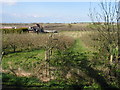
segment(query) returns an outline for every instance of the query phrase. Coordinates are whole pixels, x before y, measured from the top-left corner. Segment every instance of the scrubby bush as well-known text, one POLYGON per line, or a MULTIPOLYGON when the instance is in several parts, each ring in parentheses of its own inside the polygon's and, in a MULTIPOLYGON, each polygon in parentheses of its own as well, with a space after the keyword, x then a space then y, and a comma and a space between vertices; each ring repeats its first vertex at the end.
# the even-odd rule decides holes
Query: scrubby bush
POLYGON ((23 34, 19 34, 13 33, 15 34, 3 34, 3 51, 8 52, 12 52, 10 51, 14 52, 19 51, 29 50, 38 49, 42 49, 40 48, 45 49, 47 47, 51 47, 62 50, 70 47, 74 42, 73 38, 66 36, 58 35, 54 35, 53 39, 52 37, 51 39, 49 34, 33 34, 35 33, 31 34, 27 33, 23 34))

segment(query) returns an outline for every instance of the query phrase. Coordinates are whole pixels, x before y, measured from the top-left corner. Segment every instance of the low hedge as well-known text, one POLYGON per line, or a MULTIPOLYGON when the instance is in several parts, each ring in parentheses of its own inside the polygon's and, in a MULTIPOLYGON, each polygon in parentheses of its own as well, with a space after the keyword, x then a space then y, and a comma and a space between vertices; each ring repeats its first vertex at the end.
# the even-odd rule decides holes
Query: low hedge
POLYGON ((1 30, 3 31, 1 32, 5 34, 12 33, 20 33, 27 32, 29 30, 26 28, 16 28, 18 29, 0 29, 1 30))

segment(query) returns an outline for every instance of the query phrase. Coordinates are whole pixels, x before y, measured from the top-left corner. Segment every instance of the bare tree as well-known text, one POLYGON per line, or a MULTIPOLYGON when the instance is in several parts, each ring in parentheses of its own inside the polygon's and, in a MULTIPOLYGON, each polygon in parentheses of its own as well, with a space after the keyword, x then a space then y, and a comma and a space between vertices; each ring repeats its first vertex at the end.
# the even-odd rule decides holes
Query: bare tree
POLYGON ((95 33, 96 34, 98 34, 98 36, 94 38, 98 38, 96 39, 99 43, 99 52, 100 52, 102 57, 105 57, 103 58, 109 60, 109 63, 112 64, 113 64, 113 62, 119 63, 118 62, 119 55, 118 52, 118 48, 120 44, 118 43, 119 37, 119 30, 120 32, 118 22, 119 22, 118 9, 118 2, 114 1, 116 2, 100 2, 100 11, 99 13, 96 9, 92 9, 92 11, 90 8, 90 13, 91 21, 92 19, 94 26, 93 24, 94 29, 97 29, 95 30, 99 32, 95 33))
POLYGON ((119 56, 118 60, 120 61, 120 0, 118 5, 119 7, 118 8, 117 17, 117 21, 118 33, 118 50, 119 48, 118 53, 119 51, 118 56, 119 56))

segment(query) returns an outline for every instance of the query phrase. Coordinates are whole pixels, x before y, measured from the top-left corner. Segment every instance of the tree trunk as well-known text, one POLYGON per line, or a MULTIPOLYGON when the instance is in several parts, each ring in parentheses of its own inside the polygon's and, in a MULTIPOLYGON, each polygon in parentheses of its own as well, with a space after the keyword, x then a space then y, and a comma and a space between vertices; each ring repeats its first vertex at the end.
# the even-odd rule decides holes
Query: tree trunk
POLYGON ((14 54, 16 51, 16 46, 14 44, 13 49, 14 54))

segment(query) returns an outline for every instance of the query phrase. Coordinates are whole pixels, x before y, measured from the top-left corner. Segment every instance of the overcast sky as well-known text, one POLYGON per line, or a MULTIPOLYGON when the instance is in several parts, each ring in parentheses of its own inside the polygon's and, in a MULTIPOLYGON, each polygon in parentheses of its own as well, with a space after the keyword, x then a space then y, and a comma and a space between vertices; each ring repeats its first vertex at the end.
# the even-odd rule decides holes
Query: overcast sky
MULTIPOLYGON (((63 23, 80 22, 90 22, 91 20, 88 15, 90 7, 95 8, 97 9, 99 6, 99 2, 68 2, 16 2, 2 3, 2 11, 0 11, 0 13, 2 16, 2 22, 5 23, 32 23, 36 22, 47 23, 63 23)), ((99 12, 99 9, 98 10, 99 12)))

